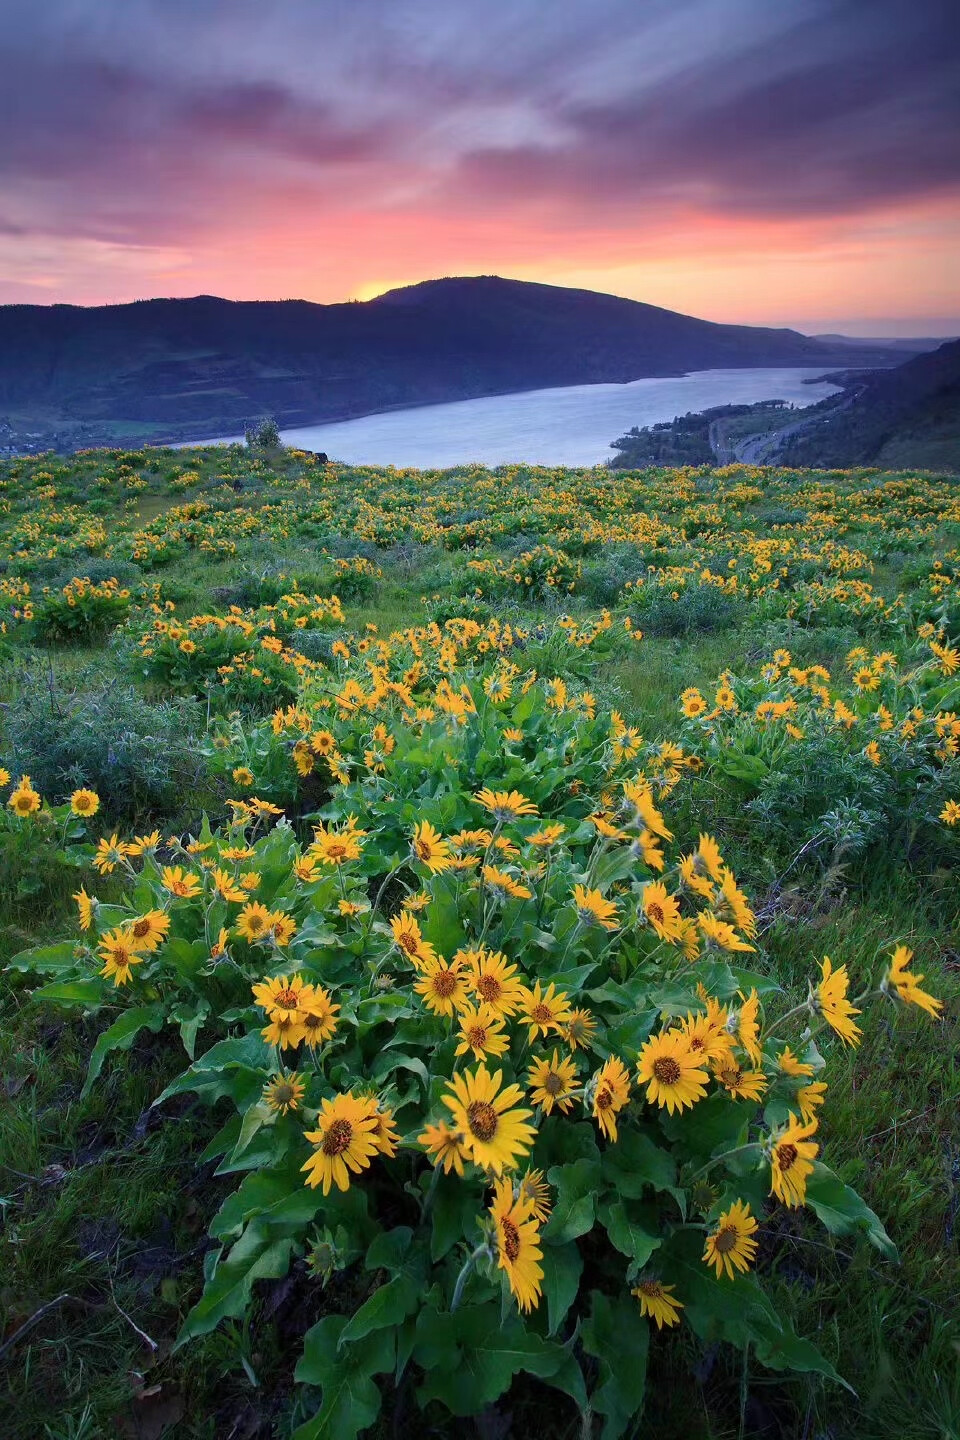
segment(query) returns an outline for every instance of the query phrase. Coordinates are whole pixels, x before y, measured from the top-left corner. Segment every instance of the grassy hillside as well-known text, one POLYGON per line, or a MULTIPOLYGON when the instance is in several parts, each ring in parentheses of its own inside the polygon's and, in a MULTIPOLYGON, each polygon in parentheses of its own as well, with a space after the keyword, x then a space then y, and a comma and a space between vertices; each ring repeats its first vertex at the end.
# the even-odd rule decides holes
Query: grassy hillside
POLYGON ((888 372, 868 376, 854 395, 821 403, 803 429, 786 440, 777 457, 789 464, 837 466, 872 465, 893 469, 903 465, 953 472, 960 468, 960 341, 944 344, 931 353, 917 356, 888 372))
POLYGON ((0 1196, 0 1431, 6 1440, 92 1440, 104 1434, 214 1440, 526 1434, 547 1439, 640 1433, 707 1439, 949 1440, 960 1434, 957 1374, 960 862, 960 493, 952 477, 756 468, 404 471, 319 465, 312 455, 232 449, 111 451, 0 462, 0 1196), (479 1071, 476 1047, 522 1094, 509 1101, 520 1168, 544 1172, 536 1203, 495 1187, 463 1144, 490 1116, 445 1105, 454 1083, 479 1071), (306 1185, 302 1165, 332 1168, 346 1132, 324 1130, 323 1107, 350 1097, 352 1124, 378 1139, 328 1191, 306 1185), (503 953, 519 986, 515 1008, 481 1016, 477 952, 503 953), (675 1113, 640 1074, 653 1044, 684 1070, 692 1093, 675 1113), (749 1206, 736 1277, 702 1258, 726 1245, 733 1203, 749 1206), (283 974, 298 990, 286 1031, 260 985, 283 974), (797 1166, 786 1127, 804 1106, 816 1160, 797 1166), (449 1120, 447 1173, 424 1135, 449 1120), (713 1058, 702 1067, 688 1038, 703 1021, 713 1058), (487 1026, 455 1055, 468 1016, 448 990, 487 1026), (649 1314, 659 1284, 681 1307, 649 1314))
POLYGON ((430 281, 362 303, 317 305, 300 301, 239 303, 211 297, 95 307, 0 306, 0 412, 18 437, 38 431, 62 448, 113 440, 131 443, 237 432, 252 418, 271 414, 287 426, 361 415, 390 408, 577 383, 623 381, 713 367, 895 363, 900 352, 866 344, 857 349, 810 339, 793 331, 719 325, 617 297, 489 277, 430 281))

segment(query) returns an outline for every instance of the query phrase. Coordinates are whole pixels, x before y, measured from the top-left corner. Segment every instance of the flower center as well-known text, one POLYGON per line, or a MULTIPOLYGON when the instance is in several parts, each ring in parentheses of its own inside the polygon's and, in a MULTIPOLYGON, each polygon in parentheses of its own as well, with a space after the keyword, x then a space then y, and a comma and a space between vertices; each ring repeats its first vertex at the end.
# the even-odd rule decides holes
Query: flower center
POLYGON ((485 974, 478 979, 476 987, 482 999, 488 1003, 494 1002, 500 998, 503 988, 499 980, 493 975, 485 974))
POLYGON ((466 1038, 471 1047, 482 1049, 487 1045, 487 1031, 486 1027, 478 1025, 470 1028, 466 1034, 466 1038))
POLYGON ((796 1146, 791 1143, 787 1143, 777 1146, 776 1151, 776 1155, 779 1166, 782 1172, 785 1172, 791 1168, 798 1158, 798 1152, 796 1146))
POLYGON ((415 843, 414 848, 418 858, 424 861, 428 860, 432 854, 432 848, 427 842, 420 840, 415 843))
POLYGON ((435 994, 444 998, 453 994, 457 987, 457 977, 455 973, 449 970, 443 970, 434 975, 433 986, 435 994))
POLYGON ((473 1101, 467 1109, 467 1119, 471 1131, 479 1140, 485 1143, 490 1142, 496 1133, 498 1122, 497 1112, 491 1104, 481 1101, 473 1101))
POLYGON ((551 1023, 553 1019, 552 1012, 548 1006, 544 1004, 539 1004, 534 1006, 531 1012, 531 1019, 538 1024, 543 1025, 551 1023))
POLYGON ((324 1155, 334 1157, 342 1154, 350 1145, 353 1135, 353 1128, 349 1121, 338 1119, 331 1124, 324 1137, 321 1148, 324 1155))
POLYGON ((660 1083, 666 1085, 675 1085, 681 1078, 681 1068, 676 1060, 668 1056, 657 1058, 653 1066, 653 1074, 660 1083))
POLYGON ((293 1086, 288 1082, 284 1082, 277 1085, 274 1090, 274 1100, 277 1105, 288 1105, 295 1099, 295 1094, 293 1086))
POLYGON ((603 1110, 611 1106, 613 1099, 612 1091, 605 1086, 598 1090, 595 1101, 596 1107, 603 1110))
POLYGON ((641 1281, 638 1287, 647 1298, 654 1299, 662 1298, 663 1294, 663 1290, 661 1284, 656 1281, 641 1281))
POLYGON ((415 955, 419 948, 417 938, 410 932, 401 932, 397 939, 398 946, 411 955, 415 955))
POLYGON ((132 930, 134 937, 140 939, 150 934, 151 930, 151 922, 145 918, 141 918, 134 923, 132 930))
POLYGON ((518 1259, 520 1248, 520 1237, 518 1228, 507 1217, 502 1217, 500 1223, 503 1240, 503 1249, 509 1261, 514 1262, 518 1259))
POLYGON ((738 1236, 735 1226, 726 1225, 714 1236, 714 1247, 719 1254, 727 1254, 736 1248, 738 1236))
POLYGON ((262 916, 256 915, 250 915, 247 920, 247 928, 250 933, 255 934, 259 934, 265 927, 265 922, 262 916))
POLYGON ((656 924, 663 924, 664 920, 664 912, 661 906, 657 903, 653 901, 647 908, 648 915, 652 922, 656 924))
POLYGON ((556 1071, 549 1071, 545 1077, 543 1083, 544 1090, 550 1095, 555 1097, 562 1093, 564 1086, 563 1078, 556 1071))
POLYGON ((275 998, 275 1002, 278 1007, 286 1009, 296 1009, 298 1004, 299 996, 297 992, 289 987, 278 992, 275 998))

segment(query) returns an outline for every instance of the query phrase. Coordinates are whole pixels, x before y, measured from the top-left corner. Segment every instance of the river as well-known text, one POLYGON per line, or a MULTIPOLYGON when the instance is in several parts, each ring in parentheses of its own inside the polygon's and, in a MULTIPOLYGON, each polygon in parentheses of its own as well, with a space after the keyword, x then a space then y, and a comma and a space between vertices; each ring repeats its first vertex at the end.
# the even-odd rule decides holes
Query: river
POLYGON ((822 368, 709 369, 671 378, 646 378, 623 384, 595 384, 539 390, 392 411, 342 422, 320 424, 281 431, 285 444, 328 454, 330 458, 356 464, 440 469, 474 461, 489 466, 517 462, 589 467, 610 457, 610 442, 634 425, 643 426, 719 405, 779 399, 804 407, 835 393, 838 387, 826 382, 803 384, 823 372, 822 368))

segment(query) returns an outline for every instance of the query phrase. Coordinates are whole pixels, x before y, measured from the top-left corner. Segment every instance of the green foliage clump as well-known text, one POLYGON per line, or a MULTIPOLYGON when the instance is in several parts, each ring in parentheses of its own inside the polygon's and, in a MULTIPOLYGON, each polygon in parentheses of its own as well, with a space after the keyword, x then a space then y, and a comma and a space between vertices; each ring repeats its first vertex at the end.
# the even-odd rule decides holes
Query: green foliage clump
POLYGON ((79 786, 90 786, 105 800, 111 820, 131 822, 139 817, 173 815, 183 803, 185 793, 197 787, 203 768, 194 740, 203 723, 199 708, 183 700, 147 701, 133 686, 112 680, 98 684, 93 674, 76 678, 70 688, 38 665, 23 665, 16 676, 15 700, 3 712, 0 748, 4 766, 15 776, 26 772, 47 798, 62 798, 79 786))

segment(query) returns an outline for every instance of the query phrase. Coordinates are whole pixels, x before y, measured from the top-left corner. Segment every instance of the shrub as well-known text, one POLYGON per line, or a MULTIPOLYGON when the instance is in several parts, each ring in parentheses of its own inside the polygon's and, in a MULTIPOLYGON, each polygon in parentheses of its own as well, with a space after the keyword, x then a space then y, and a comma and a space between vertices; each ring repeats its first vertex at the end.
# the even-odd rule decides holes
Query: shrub
POLYGON ((825 958, 806 995, 783 1000, 765 974, 752 907, 708 834, 681 856, 660 807, 690 768, 683 748, 647 746, 559 674, 546 681, 515 666, 513 635, 467 622, 391 637, 373 678, 364 664, 346 665, 334 697, 319 692, 228 744, 245 743, 252 766, 283 766, 294 785, 322 758, 335 785, 309 836, 299 836, 259 794, 233 803, 233 823, 157 853, 156 842, 102 841, 96 867, 128 882, 119 906, 79 895, 80 938, 18 955, 14 969, 57 976, 36 994, 113 1015, 92 1053, 85 1089, 97 1085, 105 1059, 144 1031, 176 1026, 192 1063, 160 1099, 191 1093, 228 1110, 205 1155, 242 1179, 213 1218, 204 1292, 181 1327, 180 1346, 249 1311, 257 1278, 282 1278, 298 1256, 319 1283, 349 1270, 339 1305, 308 1329, 296 1378, 314 1390, 298 1400, 302 1437, 351 1434, 375 1421, 381 1400, 373 1376, 415 1374, 421 1405, 440 1402, 456 1415, 478 1415, 525 1370, 568 1395, 583 1417, 602 1415, 606 1436, 622 1436, 640 1414, 651 1326, 687 1325, 698 1338, 753 1349, 762 1363, 838 1379, 832 1365, 779 1314, 755 1269, 760 1228, 772 1201, 816 1214, 833 1234, 864 1235, 889 1259, 896 1253, 877 1216, 819 1159, 817 1113, 825 1098, 824 1059, 811 1033, 855 1047, 867 999, 938 1009, 910 967, 910 951, 861 958, 864 992, 851 1002, 847 970, 825 958))
POLYGON ((202 725, 201 711, 185 701, 147 702, 134 688, 114 681, 105 684, 93 675, 76 676, 77 689, 70 689, 36 665, 24 665, 16 677, 15 700, 3 710, 0 750, 4 766, 14 774, 29 773, 44 795, 57 800, 83 785, 98 791, 107 813, 117 822, 144 816, 173 814, 204 770, 193 738, 202 725))

